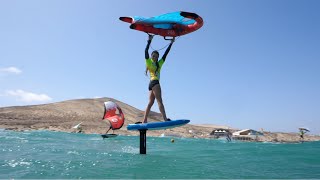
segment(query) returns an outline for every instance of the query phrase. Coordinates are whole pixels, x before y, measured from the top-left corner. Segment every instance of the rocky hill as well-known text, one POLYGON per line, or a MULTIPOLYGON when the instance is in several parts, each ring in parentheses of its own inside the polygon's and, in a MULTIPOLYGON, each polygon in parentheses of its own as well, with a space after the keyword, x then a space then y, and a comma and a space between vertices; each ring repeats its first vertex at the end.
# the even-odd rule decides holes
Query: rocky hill
MULTIPOLYGON (((83 99, 73 100, 41 105, 21 106, 17 106, 0 108, 0 128, 19 131, 26 130, 40 130, 45 129, 49 130, 71 132, 75 130, 71 128, 81 122, 84 133, 95 133, 100 134, 105 133, 109 126, 107 123, 101 120, 104 112, 104 102, 108 101, 112 101, 119 105, 125 115, 125 123, 121 129, 114 132, 118 134, 129 135, 138 135, 138 132, 134 131, 127 131, 126 128, 127 124, 131 124, 142 120, 144 112, 127 104, 111 98, 101 98, 97 99, 83 99)), ((213 128, 211 127, 207 127, 191 125, 187 125, 173 129, 154 131, 148 131, 148 135, 160 136, 161 134, 165 134, 173 136, 186 137, 208 137, 213 128)), ((151 111, 147 122, 152 122, 163 121, 161 114, 151 111)))
MULTIPOLYGON (((116 134, 129 135, 139 135, 139 132, 135 131, 127 131, 125 126, 142 120, 144 112, 134 107, 112 98, 100 98, 98 99, 84 99, 72 100, 42 105, 20 106, 16 106, 0 108, 0 128, 19 131, 28 130, 46 130, 70 132, 75 130, 71 128, 82 121, 83 133, 92 133, 101 134, 105 133, 109 126, 107 123, 101 120, 104 112, 104 102, 109 101, 113 101, 121 107, 125 116, 125 123, 121 129, 115 131, 116 134)), ((172 129, 164 130, 148 131, 147 136, 162 136, 160 135, 193 138, 211 138, 210 133, 217 128, 227 128, 232 132, 236 131, 237 129, 224 126, 214 125, 193 125, 189 124, 184 126, 178 127, 172 129)), ((273 133, 269 132, 259 139, 261 141, 288 142, 294 142, 299 141, 299 137, 297 133, 273 133)), ((154 112, 150 112, 148 122, 152 122, 163 121, 161 114, 154 112)), ((306 136, 306 141, 311 141, 320 140, 320 136, 306 136)))

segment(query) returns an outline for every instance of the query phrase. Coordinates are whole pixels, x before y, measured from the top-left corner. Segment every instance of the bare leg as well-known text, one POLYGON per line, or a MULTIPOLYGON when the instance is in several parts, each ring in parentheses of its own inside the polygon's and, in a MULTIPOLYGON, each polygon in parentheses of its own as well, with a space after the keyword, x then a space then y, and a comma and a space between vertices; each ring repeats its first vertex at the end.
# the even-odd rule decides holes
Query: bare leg
POLYGON ((146 109, 144 114, 144 118, 143 123, 147 123, 147 118, 149 114, 151 108, 154 103, 155 97, 153 91, 151 91, 153 90, 149 91, 149 102, 146 109))
POLYGON ((159 109, 163 117, 164 121, 167 121, 167 118, 165 110, 162 99, 161 90, 160 84, 158 84, 154 86, 152 90, 154 94, 155 98, 156 98, 158 103, 159 109))

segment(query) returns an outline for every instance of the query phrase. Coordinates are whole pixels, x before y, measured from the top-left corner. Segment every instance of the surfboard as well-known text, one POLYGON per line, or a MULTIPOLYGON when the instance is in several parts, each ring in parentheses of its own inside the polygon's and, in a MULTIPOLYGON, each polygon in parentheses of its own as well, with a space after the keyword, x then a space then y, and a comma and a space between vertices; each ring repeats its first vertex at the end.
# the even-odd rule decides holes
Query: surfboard
POLYGON ((189 120, 182 119, 180 120, 175 120, 159 122, 142 123, 140 124, 128 124, 127 129, 128 130, 153 130, 166 129, 173 128, 187 124, 191 121, 189 120))
POLYGON ((119 136, 116 134, 102 134, 101 136, 104 138, 102 139, 107 138, 111 138, 119 136))

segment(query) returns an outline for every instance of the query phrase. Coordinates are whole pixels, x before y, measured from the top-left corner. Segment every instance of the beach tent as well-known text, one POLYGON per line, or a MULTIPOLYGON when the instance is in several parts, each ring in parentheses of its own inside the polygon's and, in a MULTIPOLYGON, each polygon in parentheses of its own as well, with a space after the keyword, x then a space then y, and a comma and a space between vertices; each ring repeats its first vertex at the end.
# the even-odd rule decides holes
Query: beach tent
POLYGON ((211 135, 217 135, 221 136, 226 135, 229 133, 229 130, 225 129, 217 129, 213 130, 210 134, 211 135))

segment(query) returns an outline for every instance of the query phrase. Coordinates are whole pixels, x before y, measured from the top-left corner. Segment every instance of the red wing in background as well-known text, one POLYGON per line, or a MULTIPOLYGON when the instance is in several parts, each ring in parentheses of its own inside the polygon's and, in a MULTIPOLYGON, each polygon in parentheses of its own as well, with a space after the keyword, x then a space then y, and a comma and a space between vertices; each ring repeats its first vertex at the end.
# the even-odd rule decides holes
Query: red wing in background
POLYGON ((111 101, 109 101, 104 103, 105 112, 104 113, 103 119, 106 119, 110 122, 112 130, 116 130, 121 128, 123 125, 125 120, 124 115, 120 107, 115 103, 111 101))

